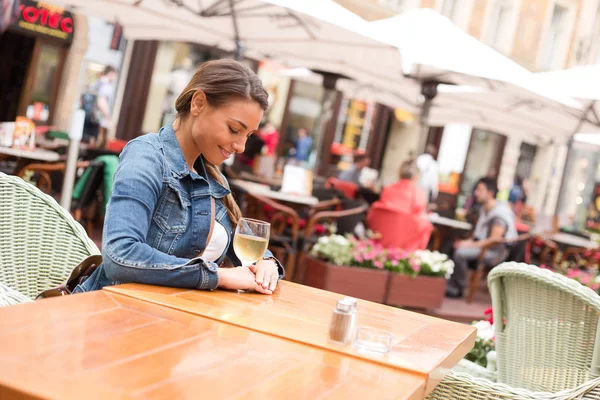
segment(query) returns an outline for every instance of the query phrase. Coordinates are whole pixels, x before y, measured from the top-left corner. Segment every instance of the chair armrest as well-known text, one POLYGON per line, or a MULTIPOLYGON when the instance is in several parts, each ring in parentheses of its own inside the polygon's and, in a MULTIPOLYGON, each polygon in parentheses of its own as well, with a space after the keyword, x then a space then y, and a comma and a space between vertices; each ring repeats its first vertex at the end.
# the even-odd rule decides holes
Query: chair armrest
POLYGON ((346 210, 340 211, 325 211, 319 212, 315 214, 309 219, 305 228, 304 235, 307 240, 313 234, 315 226, 320 222, 326 220, 334 221, 333 220, 345 217, 350 216, 364 212, 368 209, 368 204, 364 204, 358 207, 346 210))
POLYGON ((568 247, 564 252, 560 261, 561 263, 567 261, 568 261, 569 257, 573 257, 574 261, 577 262, 581 261, 584 258, 585 254, 588 250, 584 248, 576 247, 568 247))
POLYGON ((478 263, 481 264, 483 263, 485 258, 486 252, 495 247, 501 244, 505 244, 507 243, 505 239, 499 238, 501 239, 494 239, 484 246, 481 249, 478 260, 478 263))
POLYGON ((452 370, 458 373, 464 373, 468 374, 473 377, 486 379, 492 382, 497 382, 497 375, 496 371, 488 369, 465 359, 462 359, 452 370))
POLYGON ((330 209, 335 207, 335 211, 340 211, 341 203, 340 199, 335 198, 334 199, 321 201, 319 202, 315 205, 311 207, 308 213, 309 218, 318 212, 330 210, 330 209))
MULTIPOLYGON (((278 216, 284 217, 284 225, 286 224, 285 217, 292 218, 291 235, 292 239, 294 242, 297 240, 299 232, 299 217, 297 212, 292 208, 283 205, 266 197, 261 196, 257 195, 251 195, 260 202, 268 205, 277 211, 274 219, 278 216)), ((280 233, 281 229, 274 223, 271 229, 276 233, 280 233)))
POLYGON ((545 392, 534 392, 523 389, 514 388, 504 384, 492 382, 486 379, 481 378, 477 378, 465 373, 450 371, 443 380, 427 398, 436 400, 457 399, 498 400, 496 399, 509 400, 553 400, 598 399, 600 395, 600 378, 593 379, 575 388, 555 393, 545 392))

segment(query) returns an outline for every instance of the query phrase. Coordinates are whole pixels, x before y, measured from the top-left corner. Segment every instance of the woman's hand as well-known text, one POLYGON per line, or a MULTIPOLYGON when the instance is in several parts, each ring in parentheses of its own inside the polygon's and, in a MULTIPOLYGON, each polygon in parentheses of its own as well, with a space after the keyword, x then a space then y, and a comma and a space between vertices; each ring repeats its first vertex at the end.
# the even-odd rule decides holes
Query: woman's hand
POLYGON ((277 285, 279 278, 279 273, 277 265, 275 261, 271 259, 267 260, 261 260, 254 264, 249 267, 252 272, 254 272, 256 278, 255 281, 257 285, 261 285, 263 289, 269 290, 272 292, 274 291, 277 285))
POLYGON ((234 268, 218 268, 219 283, 219 287, 234 290, 253 290, 260 293, 267 294, 271 294, 274 292, 268 288, 264 288, 262 284, 257 284, 255 273, 248 267, 238 267, 234 268))

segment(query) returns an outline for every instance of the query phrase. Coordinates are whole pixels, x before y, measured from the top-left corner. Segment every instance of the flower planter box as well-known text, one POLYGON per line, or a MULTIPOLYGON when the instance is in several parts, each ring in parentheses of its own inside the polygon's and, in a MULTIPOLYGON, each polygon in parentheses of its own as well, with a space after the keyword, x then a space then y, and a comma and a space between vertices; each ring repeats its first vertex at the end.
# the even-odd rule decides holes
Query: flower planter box
POLYGON ((446 287, 446 279, 442 277, 418 276, 414 278, 405 275, 395 274, 391 274, 388 295, 385 304, 397 306, 426 309, 433 309, 441 307, 445 295, 446 287))
POLYGON ((310 257, 306 257, 305 262, 304 284, 309 286, 358 298, 370 301, 384 303, 387 284, 390 273, 388 271, 344 266, 338 266, 310 257))

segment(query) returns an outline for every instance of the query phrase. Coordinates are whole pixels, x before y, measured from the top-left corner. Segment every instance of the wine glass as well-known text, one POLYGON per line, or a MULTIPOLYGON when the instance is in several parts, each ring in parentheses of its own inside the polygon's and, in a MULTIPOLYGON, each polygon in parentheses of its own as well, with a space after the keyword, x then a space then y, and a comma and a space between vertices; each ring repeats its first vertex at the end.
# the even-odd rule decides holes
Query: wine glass
POLYGON ((234 251, 242 263, 242 266, 248 266, 263 258, 264 254, 267 249, 270 235, 270 223, 263 221, 247 218, 241 218, 236 228, 233 243, 234 251))

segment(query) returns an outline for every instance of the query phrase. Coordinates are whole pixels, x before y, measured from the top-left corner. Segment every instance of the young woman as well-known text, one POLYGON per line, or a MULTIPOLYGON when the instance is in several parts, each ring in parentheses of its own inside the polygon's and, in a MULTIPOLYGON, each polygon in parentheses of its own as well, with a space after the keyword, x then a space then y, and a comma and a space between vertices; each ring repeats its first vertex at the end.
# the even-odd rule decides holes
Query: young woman
POLYGON ((226 256, 236 265, 241 265, 233 250, 233 235, 241 213, 231 194, 227 182, 217 167, 234 153, 243 153, 247 138, 256 131, 268 104, 266 92, 256 74, 244 65, 234 60, 218 60, 203 63, 176 101, 177 118, 172 125, 163 127, 158 134, 148 134, 130 141, 122 152, 106 214, 103 237, 102 264, 84 281, 75 288, 74 293, 100 289, 105 286, 131 282, 165 286, 214 290, 218 287, 230 289, 253 290, 266 294, 272 293, 283 274, 283 268, 268 250, 263 259, 250 267, 218 268, 226 256))

